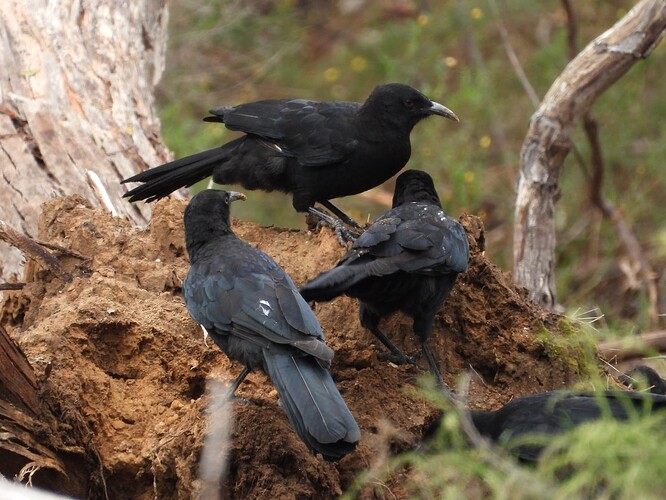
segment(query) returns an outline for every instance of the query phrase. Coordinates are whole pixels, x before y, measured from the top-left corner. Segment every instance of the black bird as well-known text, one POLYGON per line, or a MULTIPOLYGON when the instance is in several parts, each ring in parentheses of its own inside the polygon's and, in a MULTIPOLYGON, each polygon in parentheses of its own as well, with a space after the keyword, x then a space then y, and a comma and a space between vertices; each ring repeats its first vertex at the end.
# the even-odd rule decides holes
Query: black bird
POLYGON ((413 330, 418 338, 429 365, 440 387, 444 387, 443 380, 427 341, 431 334, 435 315, 454 286, 458 274, 467 271, 469 249, 466 234, 461 224, 447 215, 443 210, 431 177, 425 171, 407 170, 397 178, 391 209, 376 219, 370 227, 354 242, 350 251, 345 254, 335 267, 321 274, 303 286, 300 291, 306 300, 327 301, 343 294, 360 299, 360 323, 376 336, 393 354, 389 359, 399 363, 415 363, 394 345, 378 327, 380 319, 397 310, 401 310, 413 318, 413 330))
POLYGON ((457 116, 446 107, 431 100, 409 85, 393 83, 376 87, 364 103, 346 102, 321 102, 302 99, 280 100, 266 100, 234 106, 226 106, 211 110, 205 121, 224 123, 228 129, 247 134, 221 146, 152 168, 122 181, 145 183, 124 194, 131 201, 152 201, 167 195, 179 188, 191 185, 212 175, 213 181, 220 184, 239 184, 248 189, 291 193, 293 206, 299 212, 309 212, 330 222, 339 222, 313 207, 317 201, 349 225, 358 225, 331 203, 330 199, 361 193, 384 182, 404 167, 411 155, 410 132, 419 121, 431 115, 438 115, 457 121, 457 116))
POLYGON ((637 365, 626 373, 621 375, 618 377, 619 381, 628 387, 635 390, 640 389, 647 389, 654 394, 666 395, 666 380, 662 379, 660 375, 653 369, 646 365, 637 365))
MULTIPOLYGON (((471 421, 481 435, 501 444, 508 444, 520 460, 528 462, 536 461, 547 444, 548 437, 555 436, 584 423, 607 417, 620 421, 624 421, 656 411, 666 411, 666 396, 641 392, 623 391, 574 392, 568 391, 552 391, 515 399, 496 411, 468 411, 471 421), (513 439, 521 439, 518 444, 510 446, 513 439), (530 437, 535 437, 534 441, 530 441, 530 437)), ((441 421, 441 417, 427 429, 424 436, 425 442, 433 437, 441 421)))
POLYGON ((325 343, 323 333, 313 312, 303 299, 289 276, 266 254, 237 238, 230 226, 229 203, 245 196, 240 193, 206 189, 194 196, 185 210, 184 219, 186 244, 191 266, 183 285, 186 306, 192 318, 202 326, 229 358, 240 362, 246 366, 232 386, 232 395, 251 369, 260 369, 267 373, 277 390, 283 407, 292 426, 311 451, 320 453, 328 460, 336 460, 354 450, 360 438, 360 430, 329 373, 333 352, 325 343))

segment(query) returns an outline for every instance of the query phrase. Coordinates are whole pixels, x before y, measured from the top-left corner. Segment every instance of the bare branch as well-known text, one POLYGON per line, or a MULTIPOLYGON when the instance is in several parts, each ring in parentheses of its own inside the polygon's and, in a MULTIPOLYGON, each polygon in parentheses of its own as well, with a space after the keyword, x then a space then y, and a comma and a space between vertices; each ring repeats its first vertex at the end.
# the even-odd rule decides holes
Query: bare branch
POLYGON ((4 283, 0 283, 0 290, 19 290, 25 287, 26 283, 21 282, 17 282, 13 283, 6 282, 4 283))
POLYGON ((600 342, 598 345, 598 351, 601 356, 608 360, 621 361, 632 358, 643 356, 650 349, 660 352, 666 351, 666 330, 659 330, 618 340, 600 342))
POLYGON ((490 0, 490 4, 495 14, 497 25, 503 44, 505 51, 510 62, 519 81, 533 104, 534 108, 538 108, 540 100, 537 94, 526 75, 514 50, 509 37, 508 33, 500 15, 500 12, 495 1, 496 0, 490 0))
POLYGON ((91 170, 87 170, 86 173, 88 183, 96 197, 102 206, 106 208, 114 217, 118 217, 118 212, 114 206, 108 193, 97 173, 91 170))
POLYGON ((555 260, 555 238, 554 219, 555 205, 560 194, 559 180, 565 159, 571 149, 570 132, 579 119, 585 116, 594 101, 633 66, 639 60, 647 57, 666 33, 666 2, 658 0, 642 0, 610 29, 593 41, 571 61, 552 85, 532 119, 521 150, 521 166, 516 199, 514 235, 514 278, 517 284, 528 288, 531 299, 549 309, 556 309, 554 264, 555 260))
POLYGON ((649 302, 648 309, 648 315, 651 325, 658 325, 659 319, 658 302, 659 304, 657 282, 658 278, 645 254, 639 241, 634 232, 621 213, 612 202, 603 195, 602 190, 604 171, 604 162, 598 135, 598 128, 596 120, 588 113, 584 120, 584 128, 591 148, 592 174, 590 181, 590 197, 593 203, 600 211, 604 217, 613 223, 617 236, 624 247, 631 262, 630 267, 639 279, 635 279, 631 281, 641 282, 646 287, 649 302))
POLYGON ((3 221, 0 220, 0 238, 23 252, 28 257, 38 262, 47 268, 51 269, 55 274, 66 281, 71 281, 72 275, 66 271, 58 259, 50 253, 42 248, 39 244, 30 238, 20 233, 8 225, 3 221))

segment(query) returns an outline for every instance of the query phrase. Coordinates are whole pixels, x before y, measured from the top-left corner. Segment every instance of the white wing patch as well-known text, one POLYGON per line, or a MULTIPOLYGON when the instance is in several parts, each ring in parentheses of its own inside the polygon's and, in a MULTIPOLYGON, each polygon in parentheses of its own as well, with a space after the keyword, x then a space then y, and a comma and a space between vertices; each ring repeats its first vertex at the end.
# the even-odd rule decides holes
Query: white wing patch
POLYGON ((270 303, 266 300, 260 300, 259 303, 259 307, 261 311, 265 316, 269 316, 269 315, 272 310, 270 303))

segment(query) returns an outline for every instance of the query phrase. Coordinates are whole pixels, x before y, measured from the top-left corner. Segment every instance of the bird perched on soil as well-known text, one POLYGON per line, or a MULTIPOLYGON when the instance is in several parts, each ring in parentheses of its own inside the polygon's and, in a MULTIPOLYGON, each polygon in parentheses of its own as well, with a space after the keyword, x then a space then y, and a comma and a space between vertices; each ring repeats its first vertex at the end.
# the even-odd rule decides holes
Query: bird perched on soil
POLYGON ((443 210, 432 179, 426 172, 408 169, 397 178, 391 209, 376 219, 372 224, 356 241, 335 267, 321 274, 300 288, 300 292, 307 301, 327 301, 343 294, 360 299, 360 323, 372 332, 392 353, 388 358, 397 363, 416 363, 393 344, 379 328, 380 319, 400 309, 413 318, 413 328, 430 367, 440 387, 444 387, 442 377, 427 341, 432 333, 434 317, 454 286, 458 274, 467 271, 469 248, 466 234, 461 224, 447 215, 443 210))
POLYGON ((340 221, 313 207, 317 201, 349 225, 358 225, 331 203, 330 199, 361 193, 382 183, 397 173, 408 161, 411 153, 410 132, 419 121, 431 115, 438 115, 457 121, 457 116, 446 107, 429 99, 417 90, 407 85, 394 83, 377 86, 363 104, 352 102, 321 102, 303 99, 267 100, 213 109, 205 121, 224 123, 228 129, 247 134, 221 146, 152 168, 122 181, 144 183, 123 195, 131 201, 144 200, 151 201, 165 196, 179 188, 191 185, 211 175, 214 182, 221 184, 239 184, 248 189, 291 193, 293 206, 298 212, 309 212, 341 229, 340 221))
POLYGON ((660 375, 653 369, 646 365, 637 365, 627 372, 618 377, 619 381, 628 387, 635 390, 645 389, 654 394, 666 395, 666 380, 662 379, 660 375))
POLYGON ((267 373, 276 388, 289 422, 311 451, 321 453, 327 460, 336 460, 354 450, 360 438, 360 430, 329 373, 333 352, 325 343, 323 333, 313 312, 298 292, 290 277, 266 254, 239 239, 230 227, 229 205, 232 201, 245 198, 243 194, 218 190, 205 190, 194 196, 185 210, 184 219, 186 244, 191 266, 183 285, 186 306, 192 318, 202 326, 229 358, 240 362, 246 366, 232 386, 232 395, 250 370, 259 369, 267 373))
MULTIPOLYGON (((536 461, 547 444, 543 437, 555 436, 584 423, 606 417, 621 421, 626 421, 637 416, 666 410, 666 396, 642 392, 624 391, 574 392, 561 390, 536 394, 512 400, 500 409, 493 411, 469 411, 468 415, 472 423, 481 435, 501 444, 511 444, 511 440, 520 438, 522 442, 515 446, 510 446, 519 459, 528 462, 536 461), (531 443, 530 436, 535 438, 531 443)), ((430 439, 435 433, 442 419, 438 419, 425 431, 424 440, 430 439)))

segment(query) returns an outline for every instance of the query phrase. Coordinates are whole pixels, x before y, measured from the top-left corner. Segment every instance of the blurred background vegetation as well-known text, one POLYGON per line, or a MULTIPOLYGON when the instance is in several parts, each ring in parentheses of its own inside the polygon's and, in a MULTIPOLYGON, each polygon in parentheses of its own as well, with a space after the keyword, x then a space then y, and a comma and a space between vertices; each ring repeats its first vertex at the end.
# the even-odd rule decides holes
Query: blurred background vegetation
MULTIPOLYGON (((504 269, 511 270, 514 197, 521 145, 534 107, 510 65, 499 31, 503 24, 524 71, 540 99, 568 62, 566 13, 561 1, 502 0, 299 0, 172 0, 167 70, 158 94, 164 139, 177 158, 221 144, 236 136, 222 126, 200 122, 210 108, 265 98, 295 97, 329 100, 363 101, 376 84, 404 81, 457 112, 461 123, 432 119, 418 125, 412 134, 413 153, 408 167, 427 170, 435 179, 446 210, 456 216, 469 211, 485 221, 488 258, 504 269)), ((597 100, 592 110, 597 120, 607 170, 603 191, 632 226, 654 270, 661 276, 662 296, 666 277, 665 177, 662 172, 666 153, 666 93, 663 85, 666 51, 665 42, 597 100)), ((590 201, 588 192, 589 148, 580 126, 573 136, 579 155, 569 153, 561 182, 562 196, 557 207, 558 254, 557 271, 558 299, 573 316, 600 316, 599 336, 616 336, 648 330, 647 299, 641 284, 632 281, 623 250, 611 223, 604 219, 590 201)), ((591 0, 575 3, 579 50, 614 24, 636 2, 623 0, 591 0)), ((234 214, 260 223, 304 228, 304 216, 293 211, 289 195, 255 193, 234 214)), ((339 200, 339 206, 359 220, 375 219, 389 205, 393 186, 390 182, 365 194, 339 200)))

